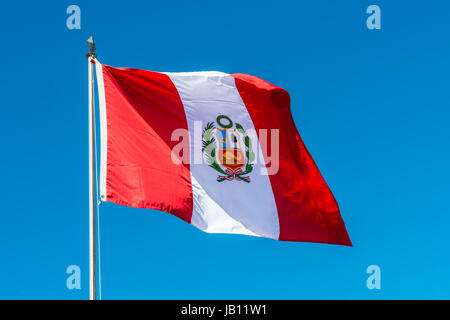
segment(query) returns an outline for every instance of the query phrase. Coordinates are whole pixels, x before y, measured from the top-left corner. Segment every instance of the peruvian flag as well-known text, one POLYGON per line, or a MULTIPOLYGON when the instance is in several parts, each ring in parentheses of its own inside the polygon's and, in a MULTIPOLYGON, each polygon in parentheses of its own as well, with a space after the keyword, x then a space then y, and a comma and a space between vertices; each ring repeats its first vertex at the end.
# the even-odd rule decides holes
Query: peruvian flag
POLYGON ((254 76, 216 72, 165 73, 126 68, 116 68, 101 64, 95 59, 99 94, 101 134, 100 196, 102 200, 133 207, 155 209, 172 214, 206 232, 243 234, 287 241, 296 241, 351 245, 338 205, 297 131, 290 110, 290 97, 286 91, 254 76))

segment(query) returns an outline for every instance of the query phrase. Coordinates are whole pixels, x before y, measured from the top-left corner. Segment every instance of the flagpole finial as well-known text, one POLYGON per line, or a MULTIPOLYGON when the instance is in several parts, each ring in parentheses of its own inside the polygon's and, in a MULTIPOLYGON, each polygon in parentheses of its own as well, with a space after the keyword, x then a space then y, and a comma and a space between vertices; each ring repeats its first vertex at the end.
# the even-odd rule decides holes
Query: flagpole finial
POLYGON ((90 58, 95 59, 96 57, 95 50, 96 52, 96 47, 94 41, 93 36, 90 36, 88 40, 87 39, 87 44, 89 49, 89 53, 86 54, 86 58, 90 58))

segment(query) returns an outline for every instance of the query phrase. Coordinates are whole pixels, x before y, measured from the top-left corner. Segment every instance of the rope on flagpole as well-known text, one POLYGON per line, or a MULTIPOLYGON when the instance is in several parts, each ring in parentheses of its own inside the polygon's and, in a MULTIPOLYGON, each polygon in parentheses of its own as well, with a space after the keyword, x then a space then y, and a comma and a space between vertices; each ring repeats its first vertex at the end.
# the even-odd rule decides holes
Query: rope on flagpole
MULTIPOLYGON (((95 173, 96 199, 97 207, 96 205, 97 227, 97 251, 98 273, 98 279, 99 289, 98 287, 99 300, 102 300, 102 289, 101 282, 102 284, 101 271, 101 243, 100 238, 101 240, 100 233, 100 206, 102 202, 99 197, 99 179, 98 168, 97 163, 98 165, 97 146, 97 136, 95 133, 94 138, 94 145, 95 169, 95 173)), ((93 104, 93 108, 95 111, 95 98, 93 104)), ((95 86, 94 88, 94 94, 95 92, 95 86)))

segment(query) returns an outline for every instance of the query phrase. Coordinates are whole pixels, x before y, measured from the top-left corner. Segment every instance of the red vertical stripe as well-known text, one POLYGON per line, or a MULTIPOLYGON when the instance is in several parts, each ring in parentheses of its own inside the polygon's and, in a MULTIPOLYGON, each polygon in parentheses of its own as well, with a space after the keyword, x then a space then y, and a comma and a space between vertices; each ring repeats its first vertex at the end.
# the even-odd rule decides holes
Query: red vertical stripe
MULTIPOLYGON (((179 142, 171 140, 172 132, 176 129, 188 129, 183 106, 177 90, 168 76, 160 73, 134 69, 122 68, 115 68, 103 65, 107 122, 107 167, 106 180, 107 200, 119 204, 135 207, 156 209, 170 213, 190 223, 193 205, 191 180, 189 164, 175 164, 171 159, 171 149, 179 142)), ((186 141, 188 147, 190 142, 186 141)))
POLYGON ((314 242, 338 244, 352 246, 341 216, 338 205, 335 199, 306 148, 295 126, 290 110, 290 97, 286 91, 256 77, 242 74, 234 74, 236 86, 251 117, 257 132, 261 129, 279 129, 279 169, 277 173, 269 176, 278 212, 280 227, 279 240, 314 242))

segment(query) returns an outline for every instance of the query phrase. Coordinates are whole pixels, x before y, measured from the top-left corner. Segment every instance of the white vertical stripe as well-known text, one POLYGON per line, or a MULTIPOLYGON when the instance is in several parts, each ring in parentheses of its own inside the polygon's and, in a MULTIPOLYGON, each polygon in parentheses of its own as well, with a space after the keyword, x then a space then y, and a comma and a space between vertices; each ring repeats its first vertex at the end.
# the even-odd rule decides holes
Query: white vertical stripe
POLYGON ((231 233, 258 236, 258 235, 247 229, 239 222, 229 216, 220 205, 213 200, 202 187, 198 182, 193 174, 191 172, 191 180, 193 191, 193 215, 191 220, 191 224, 206 232, 213 233, 231 233))
MULTIPOLYGON (((247 130, 254 130, 254 125, 235 85, 234 78, 220 72, 195 72, 191 73, 167 73, 179 92, 185 111, 190 135, 191 159, 190 168, 194 199, 194 208, 191 223, 203 231, 215 233, 235 233, 261 236, 278 239, 279 233, 279 226, 278 215, 269 177, 260 173, 266 170, 265 164, 255 162, 253 170, 249 175, 251 183, 236 180, 217 182, 218 173, 205 162, 201 164, 192 163, 196 154, 202 152, 202 138, 193 133, 197 131, 193 122, 202 120, 202 128, 209 122, 216 122, 216 118, 220 115, 225 115, 231 118, 234 124, 239 123, 247 130)), ((254 151, 260 150, 258 141, 253 140, 254 151)))
POLYGON ((99 102, 100 120, 100 142, 101 146, 100 153, 100 198, 102 201, 106 201, 106 180, 107 158, 107 127, 106 110, 105 91, 103 77, 103 72, 101 63, 97 60, 95 60, 96 70, 98 89, 99 102))

